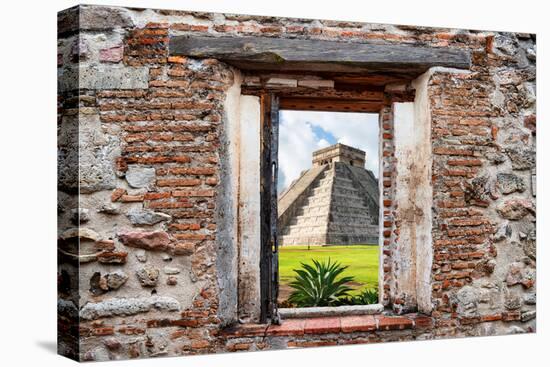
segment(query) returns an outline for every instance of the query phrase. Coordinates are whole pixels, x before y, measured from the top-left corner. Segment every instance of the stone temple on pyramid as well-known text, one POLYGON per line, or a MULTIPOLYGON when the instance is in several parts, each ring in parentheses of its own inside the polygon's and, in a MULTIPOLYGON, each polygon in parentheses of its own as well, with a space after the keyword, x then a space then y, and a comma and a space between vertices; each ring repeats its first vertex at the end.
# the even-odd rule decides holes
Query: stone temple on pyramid
POLYGON ((372 172, 365 168, 366 153, 361 150, 340 143, 313 152, 312 167, 304 172, 285 190, 280 195, 278 201, 278 237, 280 246, 295 245, 332 245, 377 244, 379 233, 378 221, 379 215, 379 194, 378 181, 372 172))

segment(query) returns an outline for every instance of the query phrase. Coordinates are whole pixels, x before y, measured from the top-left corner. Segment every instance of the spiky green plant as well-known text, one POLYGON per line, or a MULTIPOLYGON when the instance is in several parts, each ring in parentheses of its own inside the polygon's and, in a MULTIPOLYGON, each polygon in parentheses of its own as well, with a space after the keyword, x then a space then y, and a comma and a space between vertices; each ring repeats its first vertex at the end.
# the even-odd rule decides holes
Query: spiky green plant
POLYGON ((340 297, 346 297, 351 289, 345 284, 355 279, 351 276, 344 276, 337 279, 347 267, 342 265, 337 262, 331 262, 330 257, 327 261, 320 262, 312 259, 313 265, 302 263, 302 269, 295 269, 296 276, 294 280, 289 284, 294 290, 287 300, 299 307, 316 307, 336 305, 340 297))
POLYGON ((354 301, 354 304, 359 305, 363 305, 376 304, 379 302, 378 298, 379 298, 377 289, 364 289, 357 295, 353 297, 354 301))
POLYGON ((379 302, 378 297, 378 290, 374 288, 372 289, 364 288, 359 294, 347 297, 343 297, 339 299, 338 305, 363 305, 376 304, 379 302))

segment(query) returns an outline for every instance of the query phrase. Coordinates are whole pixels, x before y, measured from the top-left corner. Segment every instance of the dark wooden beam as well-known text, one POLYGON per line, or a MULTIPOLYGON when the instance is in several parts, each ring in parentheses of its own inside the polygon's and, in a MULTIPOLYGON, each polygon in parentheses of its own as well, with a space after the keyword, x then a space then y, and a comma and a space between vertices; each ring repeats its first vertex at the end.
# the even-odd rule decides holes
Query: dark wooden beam
POLYGON ((285 70, 348 73, 381 72, 419 74, 434 66, 469 69, 471 60, 470 53, 464 50, 446 47, 427 47, 411 45, 400 45, 336 42, 332 41, 255 37, 203 37, 175 36, 170 39, 170 54, 202 58, 213 58, 221 60, 244 70, 285 70))
POLYGON ((322 111, 345 112, 359 112, 378 113, 382 107, 384 101, 347 100, 334 98, 310 98, 288 97, 281 97, 279 107, 280 109, 289 110, 309 110, 322 111))

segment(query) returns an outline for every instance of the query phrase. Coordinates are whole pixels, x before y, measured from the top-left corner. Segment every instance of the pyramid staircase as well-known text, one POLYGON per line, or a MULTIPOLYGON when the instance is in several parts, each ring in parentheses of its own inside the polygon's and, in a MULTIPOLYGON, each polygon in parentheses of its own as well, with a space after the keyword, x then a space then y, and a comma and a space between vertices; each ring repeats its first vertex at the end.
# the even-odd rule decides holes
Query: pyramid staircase
POLYGON ((319 176, 311 185, 306 196, 295 209, 292 218, 279 229, 279 245, 341 245, 373 243, 378 243, 378 223, 377 203, 375 213, 359 183, 347 163, 333 162, 319 176))

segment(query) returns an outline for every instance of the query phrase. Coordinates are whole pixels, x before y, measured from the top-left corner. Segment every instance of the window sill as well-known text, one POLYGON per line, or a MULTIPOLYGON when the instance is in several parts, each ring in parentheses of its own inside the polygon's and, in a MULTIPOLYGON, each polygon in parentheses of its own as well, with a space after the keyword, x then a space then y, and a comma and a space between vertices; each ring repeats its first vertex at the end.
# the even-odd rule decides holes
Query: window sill
POLYGON ((433 319, 428 316, 415 313, 398 316, 387 316, 379 313, 375 315, 370 314, 354 315, 324 316, 283 319, 281 325, 253 324, 243 324, 225 329, 222 333, 226 338, 239 337, 257 337, 280 336, 300 336, 307 335, 382 331, 414 329, 428 329, 433 327, 433 319))
POLYGON ((283 320, 289 319, 300 318, 328 317, 333 316, 347 316, 370 315, 381 314, 385 307, 381 304, 374 304, 372 305, 344 306, 332 307, 317 307, 295 308, 279 308, 279 314, 283 320))

